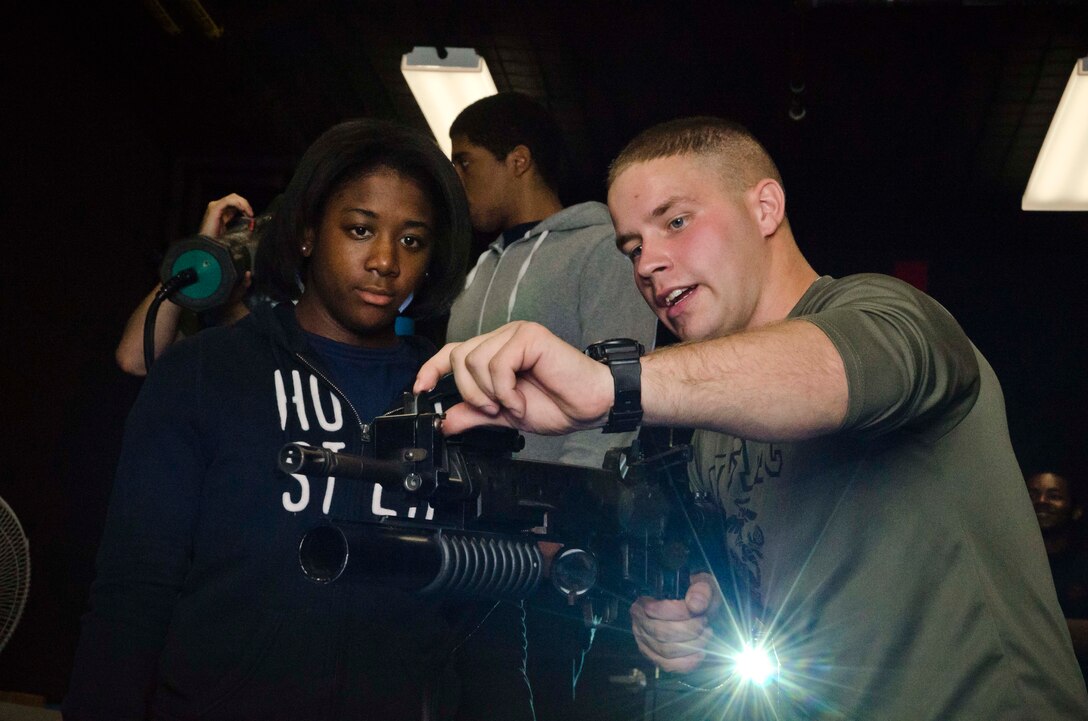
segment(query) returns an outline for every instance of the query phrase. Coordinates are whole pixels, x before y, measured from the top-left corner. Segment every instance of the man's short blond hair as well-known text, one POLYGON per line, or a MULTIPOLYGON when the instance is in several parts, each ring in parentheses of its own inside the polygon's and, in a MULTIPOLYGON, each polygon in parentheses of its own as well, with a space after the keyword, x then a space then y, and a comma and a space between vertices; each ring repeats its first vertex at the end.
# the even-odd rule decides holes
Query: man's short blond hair
POLYGON ((722 178, 727 188, 741 194, 766 177, 775 180, 779 185, 783 184, 778 168, 766 150, 746 128, 732 121, 708 116, 698 116, 673 120, 650 127, 631 140, 609 167, 608 184, 609 189, 621 173, 634 164, 672 156, 689 155, 705 160, 722 178))

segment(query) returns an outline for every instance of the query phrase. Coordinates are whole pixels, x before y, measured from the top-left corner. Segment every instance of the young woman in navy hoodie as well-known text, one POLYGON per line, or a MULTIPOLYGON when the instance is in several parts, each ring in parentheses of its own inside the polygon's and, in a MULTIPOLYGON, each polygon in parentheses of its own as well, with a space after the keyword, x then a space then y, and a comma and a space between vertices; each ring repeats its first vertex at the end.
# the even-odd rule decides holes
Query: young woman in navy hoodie
POLYGON ((65 719, 414 719, 452 716, 435 698, 436 677, 463 636, 461 608, 380 586, 347 582, 319 585, 305 578, 298 566, 297 546, 304 532, 325 521, 364 521, 391 514, 427 518, 429 512, 368 482, 286 474, 277 469, 277 451, 289 441, 360 454, 362 425, 394 405, 432 349, 422 340, 396 335, 393 324, 400 309, 419 318, 443 313, 463 284, 471 233, 463 191, 453 168, 432 140, 414 131, 377 121, 351 121, 329 129, 305 153, 261 244, 254 281, 278 303, 263 305, 233 326, 209 329, 172 347, 153 367, 127 422, 124 445, 64 713, 65 719))

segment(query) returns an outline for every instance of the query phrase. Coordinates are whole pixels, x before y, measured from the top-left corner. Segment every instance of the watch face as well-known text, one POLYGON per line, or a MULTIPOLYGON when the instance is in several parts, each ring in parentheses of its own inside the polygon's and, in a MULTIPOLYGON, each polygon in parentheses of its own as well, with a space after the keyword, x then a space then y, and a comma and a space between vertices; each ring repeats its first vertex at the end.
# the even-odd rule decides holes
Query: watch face
POLYGON ((621 338, 602 341, 589 345, 584 352, 595 360, 606 362, 614 360, 629 360, 643 356, 644 350, 642 344, 632 339, 621 338))

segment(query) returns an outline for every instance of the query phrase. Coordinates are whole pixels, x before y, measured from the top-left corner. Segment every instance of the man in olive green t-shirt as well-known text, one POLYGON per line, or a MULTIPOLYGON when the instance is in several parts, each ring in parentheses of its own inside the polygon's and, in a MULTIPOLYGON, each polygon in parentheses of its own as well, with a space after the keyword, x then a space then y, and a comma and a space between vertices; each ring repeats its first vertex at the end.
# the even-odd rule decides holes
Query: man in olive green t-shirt
MULTIPOLYGON (((639 599, 631 608, 633 632, 643 654, 661 668, 688 680, 757 639, 774 650, 781 665, 772 693, 743 696, 735 684, 701 696, 700 717, 912 721, 1088 718, 1088 703, 1007 430, 1003 397, 995 374, 952 317, 932 298, 885 276, 820 277, 803 257, 791 232, 779 171, 760 144, 743 128, 715 118, 689 118, 655 126, 635 138, 611 165, 609 199, 619 249, 633 262, 635 283, 658 319, 685 343, 655 351, 641 359, 641 400, 644 424, 696 428, 692 484, 715 498, 725 518, 729 575, 694 577, 684 600, 639 599)), ((465 403, 448 410, 443 432, 453 434, 484 422, 549 434, 610 425, 616 388, 610 369, 561 342, 538 325, 519 322, 443 350, 420 370, 415 389, 431 387, 443 371, 454 370, 465 403)))

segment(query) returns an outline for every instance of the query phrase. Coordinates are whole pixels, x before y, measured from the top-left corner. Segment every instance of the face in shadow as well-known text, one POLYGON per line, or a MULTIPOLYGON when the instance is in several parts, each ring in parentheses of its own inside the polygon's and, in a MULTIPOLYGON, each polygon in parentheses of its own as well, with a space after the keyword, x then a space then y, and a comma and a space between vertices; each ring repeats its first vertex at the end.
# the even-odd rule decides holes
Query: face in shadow
POLYGON ((1051 472, 1042 472, 1030 475, 1026 480, 1027 486, 1040 527, 1045 534, 1064 529, 1081 517, 1081 509, 1074 501, 1068 480, 1061 475, 1051 472))

